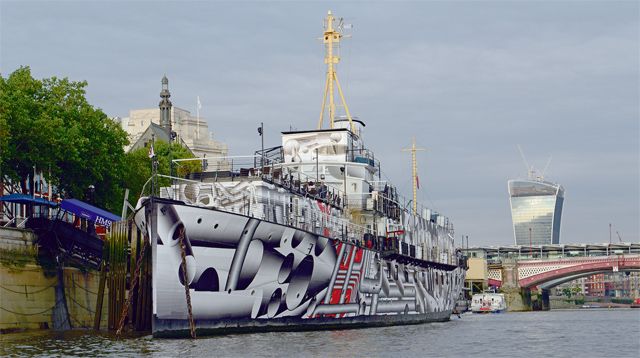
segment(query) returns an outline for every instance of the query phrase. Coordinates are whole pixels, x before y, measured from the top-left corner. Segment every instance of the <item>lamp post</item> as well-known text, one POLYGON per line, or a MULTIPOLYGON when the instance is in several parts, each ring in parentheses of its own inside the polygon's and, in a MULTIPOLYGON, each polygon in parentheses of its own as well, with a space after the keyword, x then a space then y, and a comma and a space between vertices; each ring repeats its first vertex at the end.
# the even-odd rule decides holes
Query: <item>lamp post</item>
MULTIPOLYGON (((90 204, 95 205, 95 199, 94 201, 95 193, 95 186, 92 184, 88 186, 87 190, 86 199, 90 204)), ((94 222, 90 220, 86 220, 84 225, 86 224, 86 229, 87 233, 91 235, 95 235, 95 226, 94 222)))
POLYGON ((264 139, 263 126, 263 122, 261 122, 259 129, 258 127, 258 132, 261 138, 261 173, 265 172, 264 171, 264 139))
POLYGON ((90 204, 94 204, 95 192, 95 186, 92 184, 88 186, 87 196, 87 200, 90 204))
POLYGON ((530 255, 533 259, 533 255, 532 240, 532 229, 533 228, 529 227, 529 233, 530 249, 530 255))

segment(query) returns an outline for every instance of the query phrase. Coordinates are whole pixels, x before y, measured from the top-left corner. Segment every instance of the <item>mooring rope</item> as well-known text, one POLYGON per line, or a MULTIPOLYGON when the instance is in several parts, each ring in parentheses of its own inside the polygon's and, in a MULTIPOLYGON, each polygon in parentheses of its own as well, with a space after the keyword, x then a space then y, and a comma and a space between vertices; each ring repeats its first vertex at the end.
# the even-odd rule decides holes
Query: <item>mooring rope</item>
POLYGON ((90 313, 95 313, 95 310, 93 310, 87 307, 82 304, 81 304, 76 300, 74 299, 72 295, 69 295, 68 298, 76 305, 82 308, 90 313))
POLYGON ((179 243, 181 251, 181 257, 182 261, 181 263, 183 274, 183 283, 185 288, 186 302, 187 300, 188 316, 189 320, 191 337, 194 339, 196 338, 196 331, 192 313, 192 309, 188 279, 186 261, 186 249, 184 241, 184 236, 185 230, 183 226, 180 230, 179 239, 179 243))
POLYGON ((145 236, 143 240, 142 248, 136 264, 136 268, 133 276, 131 282, 127 300, 126 301, 123 308, 116 333, 117 336, 120 336, 123 328, 126 317, 128 313, 129 307, 132 300, 135 289, 137 285, 142 261, 143 261, 146 249, 148 245, 148 241, 145 236))
POLYGON ((75 275, 72 272, 71 277, 72 285, 74 288, 76 287, 81 289, 87 292, 97 296, 99 294, 86 288, 82 285, 77 284, 77 282, 74 278, 75 275))
POLYGON ((87 329, 91 327, 86 326, 83 322, 79 320, 75 317, 73 315, 69 314, 69 317, 78 324, 76 325, 84 329, 87 329))
MULTIPOLYGON (((26 272, 39 272, 50 273, 54 271, 55 270, 45 268, 43 267, 39 267, 37 268, 30 269, 18 268, 20 269, 14 268, 8 268, 7 271, 12 272, 17 272, 21 273, 26 272)), ((31 265, 33 264, 28 264, 31 265)))
MULTIPOLYGON (((37 290, 31 291, 31 292, 24 290, 26 291, 18 291, 8 288, 4 286, 0 285, 0 288, 13 293, 20 294, 30 295, 42 292, 48 289, 52 288, 57 285, 57 281, 55 282, 54 282, 50 285, 37 290)), ((19 285, 21 286, 25 286, 26 288, 26 285, 19 285)))
POLYGON ((64 301, 64 297, 55 302, 53 306, 42 311, 34 313, 22 313, 9 310, 1 306, 0 307, 1 310, 17 315, 24 316, 32 316, 42 314, 49 311, 53 310, 56 306, 58 304, 64 301))

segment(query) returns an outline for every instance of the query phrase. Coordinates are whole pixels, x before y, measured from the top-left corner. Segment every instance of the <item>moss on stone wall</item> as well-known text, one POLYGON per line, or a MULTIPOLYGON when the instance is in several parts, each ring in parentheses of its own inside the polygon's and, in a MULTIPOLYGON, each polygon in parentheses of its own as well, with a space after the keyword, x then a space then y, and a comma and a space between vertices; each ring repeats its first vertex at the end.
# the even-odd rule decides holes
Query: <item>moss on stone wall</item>
POLYGON ((0 248, 0 265, 9 269, 16 268, 16 269, 25 267, 27 264, 31 264, 35 263, 38 255, 38 250, 37 246, 25 246, 25 247, 6 249, 8 248, 0 248))

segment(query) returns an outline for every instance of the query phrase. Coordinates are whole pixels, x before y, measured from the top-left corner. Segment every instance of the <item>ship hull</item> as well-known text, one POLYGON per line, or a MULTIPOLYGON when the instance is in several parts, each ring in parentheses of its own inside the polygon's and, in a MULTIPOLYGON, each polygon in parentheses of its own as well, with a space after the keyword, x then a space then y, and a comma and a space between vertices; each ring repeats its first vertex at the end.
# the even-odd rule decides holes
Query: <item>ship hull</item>
MULTIPOLYGON (((338 319, 321 317, 312 319, 304 319, 296 317, 287 317, 264 320, 258 319, 209 320, 197 320, 196 336, 222 335, 240 333, 253 333, 282 331, 287 332, 344 329, 354 329, 403 325, 414 325, 435 322, 444 322, 450 320, 451 310, 446 311, 421 314, 365 316, 347 317, 338 319)), ((153 334, 157 338, 185 338, 190 336, 189 320, 171 319, 156 319, 153 334)))
POLYGON ((464 283, 464 269, 457 266, 427 262, 395 255, 389 256, 383 251, 368 248, 355 238, 337 239, 235 213, 188 205, 180 202, 155 198, 145 202, 136 214, 136 224, 152 241, 153 320, 152 330, 155 337, 175 337, 188 336, 190 331, 180 240, 184 240, 186 248, 184 252, 192 314, 198 335, 219 334, 242 332, 339 329, 423 323, 448 320, 464 283))

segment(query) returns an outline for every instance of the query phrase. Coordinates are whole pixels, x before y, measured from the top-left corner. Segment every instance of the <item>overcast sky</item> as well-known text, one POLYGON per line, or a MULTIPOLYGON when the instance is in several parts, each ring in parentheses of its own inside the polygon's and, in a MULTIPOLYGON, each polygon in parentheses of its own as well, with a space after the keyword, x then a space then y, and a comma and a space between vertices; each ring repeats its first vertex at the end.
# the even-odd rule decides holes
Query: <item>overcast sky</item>
POLYGON ((352 38, 344 40, 338 74, 351 111, 367 123, 365 141, 381 161, 384 173, 410 198, 410 156, 400 150, 410 145, 412 135, 428 152, 419 154, 420 200, 453 219, 457 238, 468 234, 472 245, 506 245, 514 243, 506 180, 526 176, 526 170, 516 145, 521 145, 530 164, 542 169, 550 156, 554 157, 544 177, 562 184, 566 191, 561 234, 561 243, 609 242, 609 222, 625 241, 639 241, 640 193, 640 58, 639 1, 627 1, 375 2, 240 2, 0 1, 0 70, 5 77, 20 66, 29 65, 37 78, 56 76, 88 81, 88 100, 110 116, 126 117, 131 109, 156 107, 159 101, 160 79, 167 74, 174 105, 195 112, 196 95, 202 99, 201 115, 207 119, 216 139, 228 143, 232 155, 250 154, 261 145, 255 128, 264 121, 267 146, 280 144, 279 132, 290 128, 311 129, 317 125, 324 83, 323 45, 317 38, 322 34, 322 20, 329 9, 353 25, 352 38))

